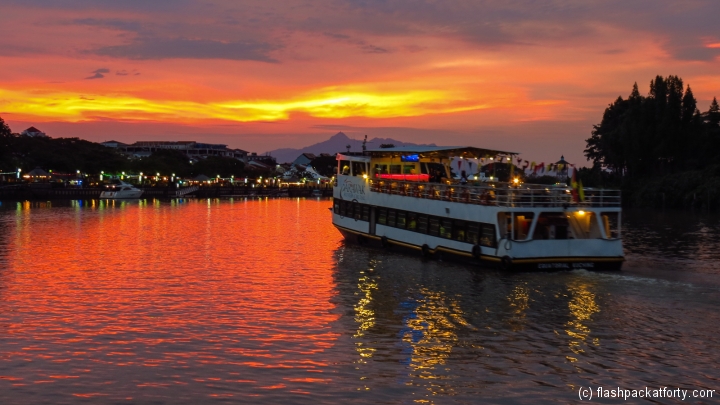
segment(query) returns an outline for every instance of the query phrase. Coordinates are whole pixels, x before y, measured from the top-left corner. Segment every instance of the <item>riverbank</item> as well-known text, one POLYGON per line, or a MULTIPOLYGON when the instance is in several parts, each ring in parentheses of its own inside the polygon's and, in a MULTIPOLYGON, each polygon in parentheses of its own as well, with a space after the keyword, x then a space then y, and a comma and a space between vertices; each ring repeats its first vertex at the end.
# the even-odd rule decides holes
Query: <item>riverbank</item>
MULTIPOLYGON (((324 197, 332 197, 332 188, 321 186, 270 187, 248 187, 244 185, 233 186, 227 185, 191 187, 180 188, 168 187, 140 187, 143 191, 142 198, 160 198, 189 197, 206 198, 230 196, 274 196, 307 197, 319 194, 324 197)), ((104 188, 98 187, 81 188, 67 187, 52 187, 47 183, 26 183, 17 185, 11 185, 0 187, 0 201, 68 200, 83 199, 98 199, 104 188)))

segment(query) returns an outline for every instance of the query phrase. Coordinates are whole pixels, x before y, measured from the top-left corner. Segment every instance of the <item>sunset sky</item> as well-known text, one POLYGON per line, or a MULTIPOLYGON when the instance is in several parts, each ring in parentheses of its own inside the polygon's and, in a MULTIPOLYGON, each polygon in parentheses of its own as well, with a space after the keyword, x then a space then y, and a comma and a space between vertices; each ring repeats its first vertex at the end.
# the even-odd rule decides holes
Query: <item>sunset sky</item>
POLYGON ((0 6, 0 115, 16 133, 34 125, 54 137, 76 136, 93 141, 194 140, 221 143, 259 153, 282 147, 300 147, 321 141, 341 130, 352 137, 390 137, 409 142, 481 146, 521 152, 521 157, 538 161, 556 161, 562 153, 572 163, 587 164, 582 152, 593 125, 600 122, 604 108, 618 96, 627 97, 636 81, 644 95, 654 75, 680 75, 692 88, 702 112, 720 92, 720 26, 717 0, 583 0, 518 1, 448 0, 405 1, 387 0, 284 1, 176 0, 3 0, 0 6))

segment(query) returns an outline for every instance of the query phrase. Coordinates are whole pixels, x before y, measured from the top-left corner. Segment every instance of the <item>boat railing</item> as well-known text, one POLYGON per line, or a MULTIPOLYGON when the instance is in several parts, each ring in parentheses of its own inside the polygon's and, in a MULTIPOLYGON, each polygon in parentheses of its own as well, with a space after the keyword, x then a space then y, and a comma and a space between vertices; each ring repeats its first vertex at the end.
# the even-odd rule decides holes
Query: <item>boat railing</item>
POLYGON ((388 180, 374 180, 370 179, 370 190, 374 192, 425 199, 447 201, 471 204, 508 207, 566 207, 570 206, 587 207, 621 207, 621 191, 613 189, 603 189, 587 188, 583 189, 584 199, 580 200, 578 193, 571 188, 565 187, 549 186, 523 183, 518 185, 507 183, 497 183, 490 185, 466 185, 388 180))

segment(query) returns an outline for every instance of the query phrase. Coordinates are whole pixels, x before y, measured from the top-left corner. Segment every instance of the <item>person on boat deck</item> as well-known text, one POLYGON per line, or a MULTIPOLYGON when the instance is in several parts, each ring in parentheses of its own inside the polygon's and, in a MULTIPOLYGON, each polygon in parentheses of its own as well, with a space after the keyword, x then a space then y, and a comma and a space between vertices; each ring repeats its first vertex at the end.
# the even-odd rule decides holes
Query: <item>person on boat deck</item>
POLYGON ((460 184, 462 185, 466 185, 468 182, 467 176, 465 170, 461 171, 460 184))
POLYGON ((442 180, 442 174, 439 170, 435 169, 433 169, 433 174, 431 182, 440 183, 442 180))
POLYGON ((350 167, 346 165, 347 166, 343 166, 342 173, 344 175, 349 175, 350 173, 350 167))

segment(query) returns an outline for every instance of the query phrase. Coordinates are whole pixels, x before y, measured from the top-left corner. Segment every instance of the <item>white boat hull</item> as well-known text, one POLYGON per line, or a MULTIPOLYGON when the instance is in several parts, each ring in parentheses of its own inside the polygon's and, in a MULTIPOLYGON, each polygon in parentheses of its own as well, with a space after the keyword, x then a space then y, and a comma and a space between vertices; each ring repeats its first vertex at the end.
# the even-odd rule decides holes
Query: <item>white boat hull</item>
POLYGON ((129 191, 119 192, 103 191, 100 196, 101 199, 135 199, 140 198, 143 193, 142 189, 137 191, 129 191))

